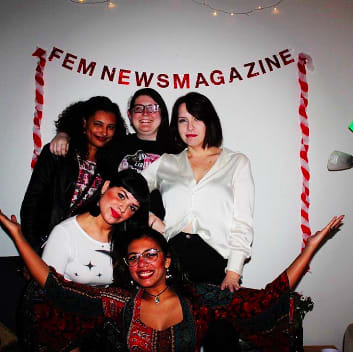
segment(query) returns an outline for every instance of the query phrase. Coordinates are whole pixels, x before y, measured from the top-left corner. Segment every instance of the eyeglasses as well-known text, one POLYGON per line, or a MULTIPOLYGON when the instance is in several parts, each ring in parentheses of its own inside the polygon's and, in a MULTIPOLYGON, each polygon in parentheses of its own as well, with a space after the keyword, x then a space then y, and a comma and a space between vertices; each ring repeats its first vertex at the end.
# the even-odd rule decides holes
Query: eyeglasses
POLYGON ((161 251, 157 249, 152 248, 146 250, 141 253, 132 253, 130 254, 126 257, 124 259, 125 264, 129 266, 130 267, 136 266, 141 258, 145 262, 143 263, 149 264, 157 261, 159 251, 160 253, 161 251))
POLYGON ((159 111, 159 105, 157 104, 141 105, 143 104, 137 104, 133 106, 132 111, 135 113, 144 113, 145 111, 148 113, 155 113, 159 111))

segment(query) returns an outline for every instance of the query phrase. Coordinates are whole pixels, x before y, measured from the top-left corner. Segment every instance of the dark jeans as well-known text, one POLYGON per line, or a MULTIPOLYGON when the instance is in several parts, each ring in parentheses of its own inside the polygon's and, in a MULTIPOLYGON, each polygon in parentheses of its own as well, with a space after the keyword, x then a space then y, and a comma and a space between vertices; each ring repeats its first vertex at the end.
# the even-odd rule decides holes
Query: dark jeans
MULTIPOLYGON (((197 234, 189 234, 182 232, 171 239, 169 243, 174 255, 178 257, 182 269, 189 277, 192 282, 205 282, 220 285, 225 277, 225 269, 227 262, 216 250, 211 247, 197 234)), ((204 352, 231 352, 239 350, 237 333, 229 322, 222 320, 217 320, 212 323, 209 328, 203 342, 204 352)))

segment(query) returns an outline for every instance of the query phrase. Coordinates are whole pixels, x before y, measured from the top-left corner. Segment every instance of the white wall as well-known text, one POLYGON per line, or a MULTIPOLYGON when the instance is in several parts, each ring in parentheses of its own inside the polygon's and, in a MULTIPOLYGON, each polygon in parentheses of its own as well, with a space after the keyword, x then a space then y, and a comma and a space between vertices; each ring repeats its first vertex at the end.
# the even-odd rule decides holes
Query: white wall
MULTIPOLYGON (((308 112, 311 132, 309 157, 311 170, 311 225, 314 230, 325 224, 332 215, 346 213, 345 224, 335 240, 330 240, 312 262, 311 272, 304 277, 298 290, 313 298, 315 307, 305 320, 305 344, 334 344, 340 347, 345 326, 353 320, 352 263, 351 249, 353 245, 352 188, 352 170, 331 173, 326 170, 327 158, 333 149, 353 153, 353 135, 347 128, 353 117, 352 99, 353 55, 352 37, 353 29, 353 2, 349 0, 285 0, 279 7, 280 13, 276 16, 265 10, 252 16, 211 16, 208 10, 189 0, 120 0, 119 6, 111 11, 97 5, 85 6, 76 5, 67 0, 13 0, 0 2, 1 83, 0 88, 1 120, 0 139, 1 143, 0 206, 4 212, 18 214, 22 198, 31 173, 30 162, 33 148, 31 131, 34 106, 34 72, 36 61, 31 56, 37 45, 49 50, 54 46, 96 63, 101 69, 103 65, 120 68, 157 73, 208 73, 217 68, 227 73, 232 65, 244 71, 243 64, 289 49, 295 59, 300 51, 312 55, 315 69, 308 77, 310 87, 308 112)), ((256 229, 252 261, 245 267, 244 284, 253 287, 261 286, 286 267, 301 248, 300 207, 301 176, 299 170, 299 151, 300 135, 297 112, 299 101, 296 64, 290 64, 265 75, 222 86, 211 85, 197 90, 211 97, 221 117, 224 128, 226 146, 246 153, 251 159, 256 185, 256 229)), ((44 143, 48 142, 54 134, 53 121, 61 110, 71 102, 95 95, 106 95, 118 103, 125 113, 128 98, 136 88, 136 84, 122 85, 101 80, 98 74, 88 77, 63 68, 61 59, 48 62, 45 72, 45 108, 42 129, 44 143)), ((186 89, 160 88, 153 83, 151 87, 158 89, 164 97, 170 108, 177 97, 185 93, 186 89)), ((16 255, 15 248, 1 230, 0 256, 16 255)), ((257 6, 257 1, 243 0, 239 2, 238 10, 257 6)), ((231 0, 213 1, 217 6, 231 9, 231 0)))

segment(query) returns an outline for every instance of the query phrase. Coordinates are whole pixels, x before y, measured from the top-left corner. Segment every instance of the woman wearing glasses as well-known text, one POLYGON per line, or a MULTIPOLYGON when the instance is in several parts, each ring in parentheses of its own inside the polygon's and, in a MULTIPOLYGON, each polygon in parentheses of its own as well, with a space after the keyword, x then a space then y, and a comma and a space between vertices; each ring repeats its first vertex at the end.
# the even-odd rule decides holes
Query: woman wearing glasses
MULTIPOLYGON (((62 327, 48 324, 41 330, 41 339, 50 341, 51 336, 60 336, 59 344, 51 350, 64 351, 70 348, 70 342, 90 332, 90 324, 103 316, 114 322, 116 335, 107 337, 107 341, 112 342, 109 350, 154 352, 161 351, 176 351, 191 352, 198 351, 207 327, 211 322, 221 318, 230 322, 239 332, 244 339, 252 341, 265 352, 289 352, 290 344, 288 332, 288 293, 297 283, 302 276, 315 252, 321 247, 330 231, 338 229, 344 216, 334 217, 329 224, 310 238, 306 247, 287 269, 263 290, 241 288, 233 293, 213 285, 202 284, 192 285, 183 281, 167 242, 161 234, 149 228, 142 228, 131 233, 119 247, 120 252, 118 261, 122 262, 122 256, 127 266, 119 265, 120 270, 117 277, 120 288, 94 288, 66 281, 47 266, 24 239, 14 216, 9 219, 0 212, 0 222, 6 227, 33 276, 44 290, 49 300, 59 308, 81 317, 81 323, 73 325, 69 334, 62 334, 62 327), (131 290, 131 280, 139 286, 138 292, 131 290)), ((53 314, 56 309, 50 309, 53 314)))
MULTIPOLYGON (((210 100, 202 94, 192 92, 179 98, 174 105, 170 127, 172 139, 176 146, 184 150, 177 155, 165 154, 143 172, 151 190, 158 189, 161 193, 166 213, 164 223, 156 217, 150 216, 150 226, 164 234, 177 255, 184 270, 193 282, 204 282, 220 285, 222 289, 228 289, 232 292, 238 289, 244 263, 250 257, 253 232, 254 185, 249 160, 245 155, 222 147, 222 131, 219 118, 210 100)), ((205 351, 234 351, 237 345, 234 330, 227 324, 217 320, 216 327, 212 327, 205 343, 205 351)))

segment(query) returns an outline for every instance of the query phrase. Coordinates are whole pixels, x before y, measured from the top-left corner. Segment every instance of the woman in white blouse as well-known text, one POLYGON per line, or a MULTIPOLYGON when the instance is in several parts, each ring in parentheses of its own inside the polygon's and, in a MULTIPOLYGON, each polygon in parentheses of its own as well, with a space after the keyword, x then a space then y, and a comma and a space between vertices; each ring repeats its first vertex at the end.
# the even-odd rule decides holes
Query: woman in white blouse
POLYGON ((232 292, 239 288, 239 281, 242 274, 244 261, 250 257, 253 234, 254 183, 248 158, 243 154, 221 147, 223 138, 220 120, 210 100, 201 94, 193 92, 179 98, 174 105, 170 128, 174 141, 183 151, 178 155, 164 154, 142 173, 148 183, 150 191, 156 188, 161 192, 166 214, 163 222, 155 216, 150 215, 150 226, 165 234, 182 265, 192 281, 220 284, 222 289, 228 288, 232 292))

